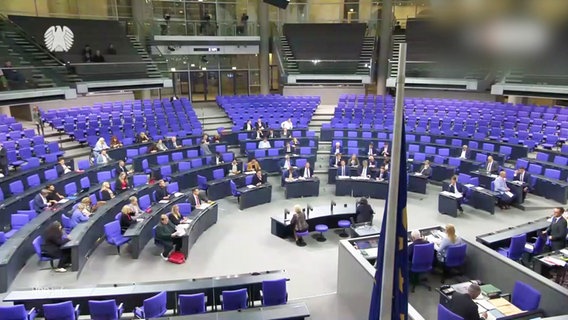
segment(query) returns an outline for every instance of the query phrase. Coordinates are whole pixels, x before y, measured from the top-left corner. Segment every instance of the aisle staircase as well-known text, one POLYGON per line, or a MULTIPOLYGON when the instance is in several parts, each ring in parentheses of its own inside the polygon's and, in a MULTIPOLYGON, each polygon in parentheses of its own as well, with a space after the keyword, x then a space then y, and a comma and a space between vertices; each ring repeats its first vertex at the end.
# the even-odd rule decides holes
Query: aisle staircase
MULTIPOLYGON (((148 78, 161 78, 165 75, 162 74, 163 70, 161 71, 149 55, 145 48, 141 43, 136 36, 132 35, 127 35, 127 36, 131 43, 134 48, 143 61, 147 63, 146 67, 147 73, 148 78)), ((171 75, 168 73, 164 76, 168 77, 171 75)))

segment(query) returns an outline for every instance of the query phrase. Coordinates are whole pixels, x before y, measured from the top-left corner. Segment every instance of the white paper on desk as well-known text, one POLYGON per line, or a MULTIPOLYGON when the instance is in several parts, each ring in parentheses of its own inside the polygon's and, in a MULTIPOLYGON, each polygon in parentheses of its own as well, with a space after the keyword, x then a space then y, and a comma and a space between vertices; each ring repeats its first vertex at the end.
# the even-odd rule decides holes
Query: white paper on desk
POLYGON ((205 203, 200 204, 202 205, 196 206, 196 209, 200 209, 201 210, 205 209, 209 207, 209 204, 205 203))
POLYGON ((159 203, 164 204, 170 203, 169 202, 169 200, 160 200, 159 203))
POLYGON ((422 174, 418 172, 417 173, 416 171, 415 176, 422 176, 422 174))
POLYGON ((493 178, 497 178, 498 175, 494 174, 491 174, 490 177, 493 178))
POLYGON ((566 262, 560 259, 553 257, 545 257, 541 259, 541 260, 547 263, 552 265, 556 265, 562 267, 564 267, 566 264, 566 262))
POLYGON ((253 171, 246 171, 245 174, 248 175, 254 174, 257 172, 253 171))
POLYGON ((136 220, 137 222, 141 222, 145 220, 142 218, 137 218, 136 220))
POLYGON ((509 191, 505 192, 506 195, 512 198, 513 196, 514 198, 514 194, 509 191))
POLYGON ((186 231, 189 226, 190 225, 186 225, 178 224, 176 227, 176 232, 173 233, 173 235, 177 237, 181 237, 185 235, 186 233, 186 231))
POLYGON ((174 195, 174 197, 179 197, 184 195, 184 194, 179 192, 175 192, 174 195))
POLYGON ((559 253, 561 253, 565 256, 568 256, 568 249, 563 249, 559 251, 561 252, 559 253))
POLYGON ((69 201, 69 199, 65 198, 58 201, 59 204, 63 204, 69 201))
POLYGON ((527 243, 526 243, 524 247, 525 249, 531 251, 531 253, 534 249, 534 248, 533 244, 527 243))
POLYGON ((480 186, 474 188, 477 190, 483 190, 483 187, 478 187, 480 186))
POLYGON ((472 184, 464 184, 465 187, 470 188, 474 187, 474 185, 472 184))
POLYGON ((255 188, 255 186, 253 185, 247 185, 246 187, 249 189, 255 188))
POLYGON ((496 320, 497 318, 492 314, 488 312, 487 315, 486 320, 496 320))
POLYGON ((489 310, 495 309, 495 306, 487 300, 483 299, 477 299, 475 300, 474 300, 478 305, 485 309, 485 310, 482 311, 489 310))

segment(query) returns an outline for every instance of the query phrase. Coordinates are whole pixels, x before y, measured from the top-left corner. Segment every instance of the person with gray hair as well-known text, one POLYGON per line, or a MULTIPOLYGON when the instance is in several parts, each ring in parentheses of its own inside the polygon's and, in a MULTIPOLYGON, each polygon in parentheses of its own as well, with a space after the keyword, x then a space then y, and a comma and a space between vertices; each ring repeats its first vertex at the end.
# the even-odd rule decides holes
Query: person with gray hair
POLYGON ((408 244, 408 249, 409 261, 412 261, 413 256, 414 248, 415 245, 428 244, 429 242, 423 238, 420 231, 418 230, 413 230, 411 233, 411 237, 412 243, 408 244))
POLYGON ((294 213, 292 218, 290 222, 290 225, 294 233, 295 238, 297 246, 304 246, 305 243, 302 237, 297 235, 298 233, 302 233, 308 230, 309 226, 306 220, 306 216, 302 209, 300 205, 294 205, 294 213))
POLYGON ((478 297, 481 293, 480 286, 476 283, 472 283, 468 288, 468 292, 465 294, 454 292, 451 299, 448 303, 447 307, 449 310, 463 318, 465 320, 478 320, 487 318, 487 313, 485 312, 480 316, 478 312, 478 308, 476 303, 472 300, 478 297))

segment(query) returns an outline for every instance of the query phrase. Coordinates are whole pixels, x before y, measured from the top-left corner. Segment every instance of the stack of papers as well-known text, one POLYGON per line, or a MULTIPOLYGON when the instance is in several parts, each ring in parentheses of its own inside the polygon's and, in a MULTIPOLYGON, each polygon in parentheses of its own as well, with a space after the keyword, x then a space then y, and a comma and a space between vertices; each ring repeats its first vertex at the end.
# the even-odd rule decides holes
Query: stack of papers
POLYGON ((69 201, 70 199, 65 198, 58 201, 59 204, 63 204, 69 201))
POLYGON ((207 203, 202 203, 201 205, 197 206, 196 205, 196 209, 200 209, 201 210, 205 209, 209 207, 209 204, 207 203))
POLYGON ((561 253, 565 256, 568 256, 568 249, 563 249, 559 251, 561 252, 559 253, 561 253))
POLYGON ((189 225, 185 224, 178 224, 176 227, 176 231, 174 234, 174 236, 180 237, 185 235, 189 227, 189 225))
POLYGON ((253 185, 247 185, 247 188, 250 189, 255 188, 255 186, 253 185))
POLYGON ((543 257, 545 258, 541 258, 540 260, 550 265, 554 266, 558 266, 563 267, 566 265, 566 261, 553 257, 543 257))
POLYGON ((160 200, 159 203, 164 204, 170 203, 169 202, 169 200, 160 200))
POLYGON ((183 193, 177 192, 175 192, 174 195, 174 197, 178 197, 183 196, 183 193))

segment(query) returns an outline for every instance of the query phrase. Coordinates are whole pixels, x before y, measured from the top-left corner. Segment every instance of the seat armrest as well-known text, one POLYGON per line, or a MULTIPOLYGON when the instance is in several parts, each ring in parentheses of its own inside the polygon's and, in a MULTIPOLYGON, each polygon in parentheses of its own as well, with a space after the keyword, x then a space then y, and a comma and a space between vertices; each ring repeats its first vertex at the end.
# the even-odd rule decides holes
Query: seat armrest
POLYGON ((135 316, 139 319, 143 319, 145 318, 144 314, 144 310, 139 307, 135 307, 134 312, 135 316))
POLYGON ((37 311, 36 311, 35 307, 32 307, 28 312, 27 316, 28 320, 33 320, 35 319, 37 315, 37 311))
POLYGON ((77 320, 79 316, 79 312, 80 304, 77 304, 74 309, 75 314, 76 318, 77 320))
POLYGON ((124 309, 123 307, 123 303, 120 303, 117 307, 118 318, 120 319, 124 309))

